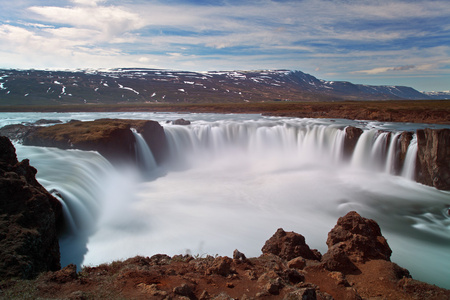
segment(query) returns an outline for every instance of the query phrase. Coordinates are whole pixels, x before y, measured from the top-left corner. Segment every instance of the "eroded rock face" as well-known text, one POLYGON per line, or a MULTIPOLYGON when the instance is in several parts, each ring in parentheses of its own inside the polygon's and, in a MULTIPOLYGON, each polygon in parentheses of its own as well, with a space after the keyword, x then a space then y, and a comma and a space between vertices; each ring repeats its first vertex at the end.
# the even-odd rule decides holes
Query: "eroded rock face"
POLYGON ((305 242, 305 238, 300 234, 293 232, 286 232, 280 227, 273 236, 268 240, 266 242, 261 251, 266 254, 273 254, 278 256, 286 260, 290 260, 298 257, 302 257, 306 259, 315 260, 320 260, 321 256, 320 252, 314 249, 312 251, 309 247, 305 242))
POLYGON ((349 126, 345 128, 345 136, 343 148, 344 158, 349 159, 350 159, 353 153, 360 136, 362 135, 363 131, 362 129, 350 126, 349 126))
POLYGON ((427 129, 417 131, 417 136, 418 150, 417 155, 416 178, 418 182, 444 190, 450 190, 450 129, 427 129))
POLYGON ((8 138, 0 136, 0 258, 0 278, 6 278, 17 277, 29 280, 44 271, 55 271, 60 269, 60 255, 57 234, 57 227, 62 221, 62 208, 58 200, 49 194, 35 179, 36 169, 30 166, 28 160, 17 161, 14 147, 8 138))
POLYGON ((378 224, 373 220, 364 218, 354 211, 347 213, 344 217, 339 218, 335 227, 329 232, 327 241, 328 251, 323 257, 322 261, 328 269, 335 271, 351 272, 357 269, 354 263, 362 263, 371 260, 383 260, 390 261, 390 257, 392 252, 386 240, 382 235, 378 224))
POLYGON ((167 150, 167 143, 164 131, 158 122, 146 120, 128 120, 106 119, 101 119, 88 122, 75 121, 64 124, 59 124, 48 127, 38 127, 31 131, 24 137, 23 142, 26 145, 53 147, 64 149, 94 150, 99 152, 104 157, 113 162, 132 162, 136 160, 135 138, 131 130, 132 127, 143 136, 158 163, 162 161, 167 150))

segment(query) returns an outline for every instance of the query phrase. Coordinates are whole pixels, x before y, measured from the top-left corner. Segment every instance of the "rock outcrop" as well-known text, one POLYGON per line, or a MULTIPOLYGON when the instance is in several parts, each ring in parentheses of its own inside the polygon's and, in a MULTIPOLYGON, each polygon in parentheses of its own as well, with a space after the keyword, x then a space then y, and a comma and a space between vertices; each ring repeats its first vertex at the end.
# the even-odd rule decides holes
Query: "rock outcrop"
POLYGON ((345 216, 338 219, 337 225, 329 232, 327 241, 328 251, 324 254, 322 262, 325 264, 326 268, 332 271, 350 272, 357 269, 354 263, 363 263, 372 260, 380 259, 381 260, 390 261, 390 257, 392 252, 386 240, 382 235, 379 226, 375 221, 361 217, 358 213, 352 211, 345 216))
POLYGON ((64 149, 94 150, 99 152, 104 157, 113 162, 124 162, 136 161, 136 153, 135 138, 131 130, 133 128, 140 133, 148 145, 158 163, 162 162, 167 152, 167 143, 164 130, 158 122, 146 120, 130 120, 108 119, 102 119, 88 122, 77 121, 46 127, 35 127, 24 136, 23 143, 27 145, 53 147, 64 149))
POLYGON ((298 257, 302 257, 306 259, 315 260, 320 260, 322 255, 316 250, 311 250, 307 244, 306 245, 305 239, 302 235, 294 232, 286 232, 280 227, 273 236, 268 240, 266 242, 262 249, 262 253, 269 254, 273 254, 278 256, 286 260, 290 260, 298 257))
POLYGON ((450 190, 450 129, 427 129, 417 131, 417 136, 418 150, 417 155, 416 178, 418 182, 444 190, 450 190))
POLYGON ((58 200, 48 193, 35 179, 36 169, 30 166, 28 159, 18 163, 13 145, 8 138, 0 136, 0 258, 0 279, 15 277, 30 279, 45 271, 57 271, 60 267, 60 257, 57 228, 62 222, 62 207, 58 200))
MULTIPOLYGON (((193 257, 189 255, 176 255, 172 257, 162 254, 157 254, 150 257, 139 256, 122 261, 91 267, 85 267, 77 273, 73 264, 57 272, 48 272, 27 284, 30 298, 61 299, 100 299, 236 299, 308 299, 312 300, 351 299, 450 299, 450 291, 411 279, 408 271, 389 261, 391 251, 375 221, 363 218, 354 211, 339 219, 336 226, 330 231, 327 243, 329 247, 328 251, 321 260, 304 242, 303 236, 280 229, 268 240, 260 257, 246 258, 244 254, 235 250, 233 259, 226 256, 193 257), (338 260, 339 264, 351 263, 353 271, 348 273, 345 266, 339 270, 330 270, 330 261, 337 258, 329 253, 339 253, 348 260, 338 260), (301 256, 313 257, 312 260, 301 256)), ((14 298, 24 292, 21 282, 17 281, 3 288, 0 284, 4 296, 14 298)))
MULTIPOLYGON (((389 261, 391 251, 378 226, 373 220, 365 219, 354 211, 339 219, 329 234, 327 242, 329 249, 322 259, 304 243, 303 236, 280 229, 268 240, 263 248, 263 254, 259 257, 243 259, 244 254, 235 250, 233 259, 226 256, 213 257, 209 256, 195 258, 189 255, 176 255, 172 257, 162 254, 146 257, 138 256, 130 259, 92 267, 86 267, 77 273, 75 265, 70 265, 59 271, 46 273, 30 283, 32 287, 30 297, 51 299, 55 298, 82 299, 98 298, 117 299, 176 299, 180 297, 184 299, 309 299, 313 300, 350 299, 450 299, 450 291, 411 279, 408 271, 389 261), (330 262, 337 259, 343 268, 330 270, 330 262), (347 263, 351 264, 353 272, 348 272, 347 263), (339 253, 339 257, 331 254, 339 253), (340 260, 344 256, 348 260, 340 260)), ((19 281, 4 288, 3 293, 11 298, 24 293, 19 281)))
POLYGON ((350 159, 353 153, 360 136, 362 135, 363 131, 362 129, 351 126, 349 126, 345 128, 345 137, 344 141, 343 150, 344 158, 346 159, 350 159))

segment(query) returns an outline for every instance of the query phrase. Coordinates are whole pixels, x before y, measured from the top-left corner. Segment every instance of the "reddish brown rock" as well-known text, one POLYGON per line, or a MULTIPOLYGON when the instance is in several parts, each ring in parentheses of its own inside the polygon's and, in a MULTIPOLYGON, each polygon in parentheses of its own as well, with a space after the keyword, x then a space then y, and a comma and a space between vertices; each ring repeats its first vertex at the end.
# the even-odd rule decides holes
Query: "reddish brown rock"
POLYGON ((297 257, 302 257, 306 259, 315 260, 320 260, 321 256, 317 250, 311 250, 305 242, 305 238, 301 235, 294 232, 286 232, 280 227, 273 236, 268 240, 266 242, 262 249, 262 253, 268 253, 276 255, 286 260, 290 260, 297 257))
POLYGON ((417 131, 417 137, 418 149, 417 156, 416 179, 418 182, 444 190, 450 190, 450 129, 427 129, 417 131))
POLYGON ((231 273, 233 272, 231 265, 233 260, 231 258, 224 256, 226 257, 217 257, 214 261, 212 266, 211 267, 207 269, 206 274, 217 274, 223 276, 227 276, 231 273))
POLYGON ((76 280, 78 278, 77 269, 76 265, 72 264, 69 264, 69 265, 58 271, 54 272, 50 272, 44 276, 44 280, 51 282, 59 283, 60 284, 65 283, 76 280))
POLYGON ((57 227, 62 221, 62 208, 58 200, 49 194, 35 179, 36 169, 30 166, 28 160, 17 161, 15 150, 8 138, 0 136, 0 255, 1 259, 0 266, 0 278, 7 278, 18 277, 26 279, 32 278, 44 271, 57 271, 60 267, 60 257, 57 233, 57 227))
MULTIPOLYGON (((303 271, 289 267, 290 262, 271 253, 246 259, 247 261, 225 257, 197 257, 178 255, 171 257, 161 254, 150 257, 137 257, 122 261, 117 261, 95 267, 84 267, 78 274, 73 266, 58 272, 51 272, 31 281, 14 281, 7 284, 0 282, 0 298, 11 299, 22 299, 25 291, 30 299, 174 299, 308 299, 330 300, 335 299, 428 299, 438 300, 450 299, 450 291, 410 279, 408 271, 385 259, 372 259, 365 261, 349 261, 357 267, 357 272, 347 273, 332 271, 324 268, 324 264, 317 261, 307 260, 307 265, 303 271)), ((340 230, 333 229, 334 232, 349 232, 350 241, 356 235, 378 237, 378 230, 373 226, 372 221, 363 218, 355 213, 350 213, 339 221, 340 230)), ((354 253, 346 248, 348 239, 338 239, 333 242, 342 246, 340 254, 346 255, 354 253)))
POLYGON ((339 218, 336 226, 329 232, 327 241, 328 251, 323 257, 322 261, 329 270, 336 271, 340 271, 344 273, 350 273, 358 269, 355 264, 377 259, 389 261, 392 252, 386 240, 382 235, 379 226, 375 221, 361 217, 358 213, 352 211, 343 217, 339 218))
POLYGON ((63 149, 69 149, 92 150, 97 151, 104 157, 113 162, 132 162, 136 161, 136 153, 135 138, 131 130, 132 127, 138 131, 147 143, 158 163, 163 161, 167 152, 167 143, 164 130, 158 122, 146 120, 129 120, 107 119, 98 120, 87 122, 76 121, 47 127, 38 127, 31 131, 24 137, 23 142, 26 145, 50 147, 55 147, 63 149))

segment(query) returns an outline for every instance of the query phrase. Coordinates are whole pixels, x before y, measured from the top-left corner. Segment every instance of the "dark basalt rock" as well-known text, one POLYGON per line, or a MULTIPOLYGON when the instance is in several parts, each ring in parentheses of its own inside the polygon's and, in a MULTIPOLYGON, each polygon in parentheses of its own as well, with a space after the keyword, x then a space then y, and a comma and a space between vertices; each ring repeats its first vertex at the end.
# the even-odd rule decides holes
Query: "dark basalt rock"
POLYGON ((346 159, 350 159, 353 153, 360 136, 362 135, 363 131, 362 129, 350 126, 349 126, 345 128, 345 137, 344 141, 343 150, 344 158, 346 159))
POLYGON ((30 132, 36 128, 36 127, 28 125, 20 124, 14 124, 10 125, 7 125, 1 128, 0 129, 0 136, 4 136, 9 138, 11 140, 18 140, 20 141, 24 139, 30 132))
POLYGON ((280 227, 273 236, 268 240, 266 242, 261 251, 265 254, 273 254, 278 256, 286 260, 290 260, 297 257, 302 257, 306 259, 315 260, 321 260, 321 254, 315 249, 311 250, 305 242, 305 238, 300 234, 293 232, 286 232, 280 227))
POLYGON ((14 147, 8 138, 0 136, 0 258, 0 278, 7 278, 18 277, 24 279, 30 279, 45 271, 55 271, 60 269, 60 255, 57 234, 57 227, 61 226, 62 220, 62 208, 58 200, 48 193, 35 179, 36 169, 30 166, 28 160, 17 161, 14 147))
POLYGON ((427 129, 417 131, 417 136, 418 150, 417 155, 416 178, 418 182, 444 190, 450 190, 450 129, 435 129, 425 128, 427 129))
POLYGON ((191 122, 182 118, 180 119, 176 119, 178 120, 172 121, 173 126, 174 125, 190 125, 191 123, 191 122))

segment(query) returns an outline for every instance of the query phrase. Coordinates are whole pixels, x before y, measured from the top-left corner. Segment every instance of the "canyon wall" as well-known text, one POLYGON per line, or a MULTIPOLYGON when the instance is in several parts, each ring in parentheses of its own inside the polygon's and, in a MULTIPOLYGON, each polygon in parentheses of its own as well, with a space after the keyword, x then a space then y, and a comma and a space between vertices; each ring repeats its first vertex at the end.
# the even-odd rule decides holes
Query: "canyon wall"
POLYGON ((450 190, 450 129, 427 129, 417 131, 417 137, 418 147, 416 171, 416 179, 418 182, 444 190, 450 190))
POLYGON ((57 227, 62 228, 62 207, 58 200, 46 191, 35 179, 36 169, 30 166, 28 159, 18 162, 13 145, 8 138, 0 136, 0 258, 0 279, 15 277, 26 279, 30 279, 45 271, 57 271, 60 267, 60 256, 57 232, 57 227))

